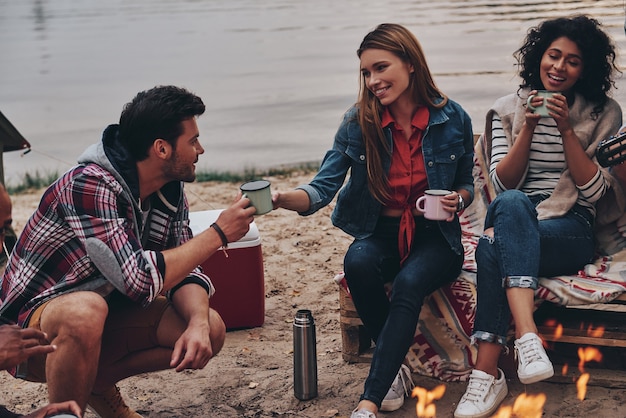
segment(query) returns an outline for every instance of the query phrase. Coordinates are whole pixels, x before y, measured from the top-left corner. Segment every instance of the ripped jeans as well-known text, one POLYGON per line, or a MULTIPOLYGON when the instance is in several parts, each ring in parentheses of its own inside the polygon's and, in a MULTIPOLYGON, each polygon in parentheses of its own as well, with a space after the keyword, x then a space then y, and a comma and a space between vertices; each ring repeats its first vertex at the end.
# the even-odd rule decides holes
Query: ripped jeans
POLYGON ((595 246, 593 232, 593 217, 589 211, 579 206, 575 206, 563 217, 545 220, 538 220, 535 208, 542 198, 531 197, 518 190, 508 190, 498 195, 488 208, 485 223, 485 230, 493 226, 493 237, 483 235, 480 239, 476 250, 477 276, 477 308, 472 341, 485 341, 506 345, 506 336, 510 325, 511 315, 506 294, 506 288, 513 287, 537 288, 539 277, 550 277, 560 275, 574 274, 593 259, 595 246))

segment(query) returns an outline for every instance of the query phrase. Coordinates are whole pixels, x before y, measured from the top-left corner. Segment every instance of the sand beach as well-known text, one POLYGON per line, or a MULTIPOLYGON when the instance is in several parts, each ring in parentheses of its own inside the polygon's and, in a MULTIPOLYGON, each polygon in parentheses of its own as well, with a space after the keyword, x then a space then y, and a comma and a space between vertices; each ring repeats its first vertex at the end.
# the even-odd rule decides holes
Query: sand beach
MULTIPOLYGON (((362 363, 347 364, 343 359, 339 317, 338 289, 332 278, 342 269, 343 254, 352 240, 329 222, 332 205, 313 215, 305 218, 284 210, 274 211, 255 220, 261 239, 264 264, 265 294, 265 323, 259 327, 228 332, 224 349, 203 370, 182 372, 166 371, 138 376, 124 380, 119 385, 128 403, 146 418, 231 418, 240 417, 347 418, 358 401, 369 365, 362 363), (309 401, 299 401, 293 394, 292 320, 297 309, 311 309, 315 318, 317 335, 319 396, 309 401)), ((520 394, 546 394, 544 417, 624 417, 623 405, 626 401, 625 384, 618 382, 611 387, 596 386, 593 379, 602 372, 590 369, 591 380, 584 400, 579 400, 574 382, 544 382, 527 386, 521 385, 514 374, 508 374, 509 393, 504 405, 511 405, 520 394)), ((26 413, 47 402, 45 385, 16 380, 3 371, 0 375, 0 402, 17 412, 26 413)), ((238 184, 208 182, 189 184, 187 190, 192 210, 220 209, 227 206, 235 196, 238 184)), ((441 384, 445 385, 445 395, 435 403, 438 417, 451 417, 458 401, 465 389, 465 383, 447 383, 414 374, 413 378, 418 386, 431 390, 441 384)), ((37 204, 42 191, 13 196, 13 213, 16 230, 20 231, 37 204)), ((296 173, 285 177, 270 178, 274 190, 286 190, 311 179, 313 174, 296 173)), ((393 413, 380 413, 381 418, 416 417, 416 399, 407 399, 402 409, 393 413)), ((86 418, 95 417, 88 411, 86 418)))

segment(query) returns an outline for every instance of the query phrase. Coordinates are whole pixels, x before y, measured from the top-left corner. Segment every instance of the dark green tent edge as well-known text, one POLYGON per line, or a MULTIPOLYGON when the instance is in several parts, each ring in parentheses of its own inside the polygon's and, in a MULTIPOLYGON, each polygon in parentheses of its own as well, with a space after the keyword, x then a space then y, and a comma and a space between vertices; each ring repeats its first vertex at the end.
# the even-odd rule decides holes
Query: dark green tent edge
POLYGON ((31 145, 22 135, 0 111, 0 141, 3 145, 3 151, 14 151, 19 150, 30 149, 31 145))

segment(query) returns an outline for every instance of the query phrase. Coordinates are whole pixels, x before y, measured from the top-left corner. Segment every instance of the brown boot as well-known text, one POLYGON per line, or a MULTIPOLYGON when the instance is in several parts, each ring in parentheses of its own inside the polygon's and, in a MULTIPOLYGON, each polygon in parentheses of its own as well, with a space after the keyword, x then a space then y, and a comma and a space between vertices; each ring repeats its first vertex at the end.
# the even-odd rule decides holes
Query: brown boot
POLYGON ((141 418, 143 417, 128 407, 124 401, 118 387, 115 385, 106 390, 101 394, 96 394, 92 393, 89 397, 87 406, 101 418, 141 418))

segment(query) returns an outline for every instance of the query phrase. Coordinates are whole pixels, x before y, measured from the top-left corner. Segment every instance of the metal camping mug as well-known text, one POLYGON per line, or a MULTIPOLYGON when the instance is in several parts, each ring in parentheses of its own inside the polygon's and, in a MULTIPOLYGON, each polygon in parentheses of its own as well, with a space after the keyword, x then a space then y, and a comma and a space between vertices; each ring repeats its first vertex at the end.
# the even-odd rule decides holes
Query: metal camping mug
POLYGON ((547 99, 552 97, 556 94, 561 94, 560 92, 556 91, 538 90, 536 94, 528 97, 527 102, 527 106, 535 113, 539 115, 543 118, 551 117, 549 116, 550 110, 546 107, 548 103, 547 104, 547 99), (531 101, 536 97, 541 97, 544 99, 542 104, 537 107, 532 106, 531 101))
POLYGON ((317 382, 316 340, 314 319, 310 310, 298 310, 294 319, 293 328, 294 396, 301 400, 308 400, 317 397, 318 393, 317 382))
POLYGON ((268 213, 273 210, 273 206, 270 186, 270 182, 266 180, 258 180, 247 182, 239 186, 244 196, 250 199, 251 205, 255 207, 256 210, 255 215, 262 215, 268 213))
POLYGON ((424 195, 417 199, 416 204, 417 210, 423 213, 426 219, 435 220, 441 220, 452 221, 454 218, 454 214, 446 211, 445 210, 441 202, 441 198, 452 193, 450 190, 431 189, 425 191, 424 195))

